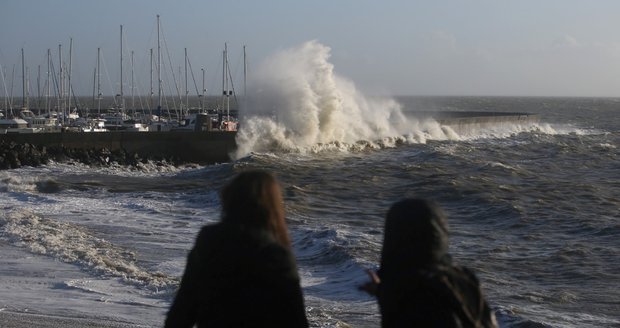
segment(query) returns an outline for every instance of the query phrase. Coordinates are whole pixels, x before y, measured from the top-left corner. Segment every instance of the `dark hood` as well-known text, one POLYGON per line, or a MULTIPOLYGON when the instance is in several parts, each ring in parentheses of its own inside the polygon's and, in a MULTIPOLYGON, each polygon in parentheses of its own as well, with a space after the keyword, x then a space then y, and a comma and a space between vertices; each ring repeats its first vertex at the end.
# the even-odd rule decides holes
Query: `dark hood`
POLYGON ((404 199, 394 204, 388 212, 386 219, 381 264, 381 274, 396 274, 400 272, 433 267, 440 265, 449 260, 448 251, 448 228, 445 215, 439 206, 431 201, 420 199, 404 199))

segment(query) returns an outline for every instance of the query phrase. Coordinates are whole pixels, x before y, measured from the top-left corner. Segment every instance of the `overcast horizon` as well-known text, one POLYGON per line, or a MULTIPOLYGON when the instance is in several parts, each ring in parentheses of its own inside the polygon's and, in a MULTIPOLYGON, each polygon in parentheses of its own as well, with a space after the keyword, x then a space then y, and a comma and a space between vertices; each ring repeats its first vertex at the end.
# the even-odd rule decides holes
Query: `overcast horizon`
POLYGON ((123 25, 123 92, 126 98, 131 94, 131 74, 134 74, 134 93, 144 95, 150 92, 151 50, 157 47, 157 14, 161 15, 161 39, 163 72, 168 94, 176 93, 175 78, 181 94, 185 96, 185 48, 189 57, 188 89, 191 95, 201 94, 203 68, 208 96, 221 94, 222 50, 227 42, 232 73, 238 88, 243 80, 243 46, 247 48, 248 72, 276 52, 315 40, 331 49, 330 61, 338 75, 350 80, 368 95, 475 96, 620 97, 620 22, 616 17, 620 9, 620 1, 522 1, 515 3, 491 1, 443 1, 436 3, 413 1, 383 1, 346 0, 291 3, 282 0, 260 2, 238 1, 222 4, 211 1, 188 0, 175 2, 139 0, 126 1, 26 0, 3 0, 0 19, 0 60, 2 77, 0 96, 22 97, 21 48, 24 52, 31 98, 41 92, 46 80, 47 52, 50 48, 53 71, 58 74, 60 44, 64 66, 68 67, 70 40, 72 40, 72 84, 76 94, 87 97, 92 95, 96 78, 97 48, 101 48, 99 77, 103 96, 111 96, 120 92, 120 26, 123 25), (132 70, 131 51, 135 59, 132 70))

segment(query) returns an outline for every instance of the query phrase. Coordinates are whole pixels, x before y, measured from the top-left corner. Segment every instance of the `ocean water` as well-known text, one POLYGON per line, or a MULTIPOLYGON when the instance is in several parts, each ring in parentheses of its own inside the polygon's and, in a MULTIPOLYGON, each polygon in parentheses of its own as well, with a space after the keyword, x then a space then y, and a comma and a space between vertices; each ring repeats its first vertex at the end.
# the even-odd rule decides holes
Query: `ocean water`
POLYGON ((375 300, 356 288, 366 280, 365 268, 377 268, 382 240, 384 214, 392 203, 404 197, 422 197, 436 199, 448 213, 451 232, 450 251, 456 262, 474 269, 502 327, 620 327, 620 155, 620 98, 442 97, 367 97, 356 89, 353 82, 337 75, 329 61, 329 48, 314 42, 281 52, 258 69, 252 84, 259 90, 245 113, 238 137, 239 150, 232 162, 209 166, 188 165, 180 167, 151 162, 138 167, 91 167, 75 163, 51 163, 42 167, 0 171, 0 311, 60 316, 100 318, 150 327, 161 326, 184 268, 185 258, 201 226, 219 221, 218 191, 226 181, 242 169, 259 168, 273 171, 282 183, 289 226, 300 273, 309 319, 313 327, 379 327, 380 318, 375 300), (524 126, 507 124, 457 133, 435 122, 416 119, 415 111, 521 111, 541 114, 541 122, 524 126), (276 63, 286 63, 287 70, 278 71, 276 63))

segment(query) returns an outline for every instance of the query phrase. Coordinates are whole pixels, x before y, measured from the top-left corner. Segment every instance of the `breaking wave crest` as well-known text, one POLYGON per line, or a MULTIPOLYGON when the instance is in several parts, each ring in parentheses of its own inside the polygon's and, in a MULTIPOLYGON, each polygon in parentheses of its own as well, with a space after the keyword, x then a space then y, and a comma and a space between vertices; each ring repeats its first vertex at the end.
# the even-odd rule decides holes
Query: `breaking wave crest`
POLYGON ((299 46, 279 52, 262 63, 251 78, 254 91, 248 98, 248 103, 243 109, 245 116, 238 133, 236 159, 253 152, 278 151, 313 152, 325 150, 349 150, 390 146, 396 141, 409 142, 424 142, 429 138, 449 138, 437 123, 431 120, 422 122, 408 118, 403 113, 400 104, 394 100, 367 97, 356 88, 353 82, 336 74, 333 65, 329 62, 330 48, 315 41, 309 41, 299 46))

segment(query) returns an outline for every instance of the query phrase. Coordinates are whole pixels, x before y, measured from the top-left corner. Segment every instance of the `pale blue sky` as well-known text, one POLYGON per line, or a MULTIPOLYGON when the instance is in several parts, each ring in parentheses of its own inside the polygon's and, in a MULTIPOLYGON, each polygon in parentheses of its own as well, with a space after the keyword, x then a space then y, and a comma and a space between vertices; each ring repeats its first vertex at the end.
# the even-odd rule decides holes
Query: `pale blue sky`
POLYGON ((307 1, 243 0, 233 1, 183 0, 177 1, 145 0, 0 0, 0 64, 4 70, 6 86, 14 85, 13 95, 21 95, 21 67, 20 50, 24 48, 31 84, 31 94, 36 93, 37 66, 41 65, 42 75, 46 70, 46 50, 51 49, 54 62, 58 62, 58 45, 62 43, 64 60, 68 60, 69 39, 73 37, 73 73, 74 89, 81 94, 91 95, 97 48, 102 48, 107 74, 102 71, 103 94, 109 94, 118 87, 120 25, 124 25, 125 85, 129 83, 130 68, 129 52, 134 51, 135 73, 144 94, 149 84, 149 49, 156 46, 156 15, 160 13, 163 33, 175 72, 184 64, 184 48, 187 48, 196 79, 200 81, 200 68, 206 68, 208 93, 219 94, 221 76, 220 60, 224 42, 228 42, 232 69, 240 80, 242 46, 247 45, 249 67, 256 65, 272 53, 315 39, 332 49, 332 61, 338 74, 349 79, 367 94, 416 95, 516 95, 539 96, 620 96, 620 1, 530 0, 511 1, 491 0, 451 0, 423 1, 401 0, 319 0, 307 1))

